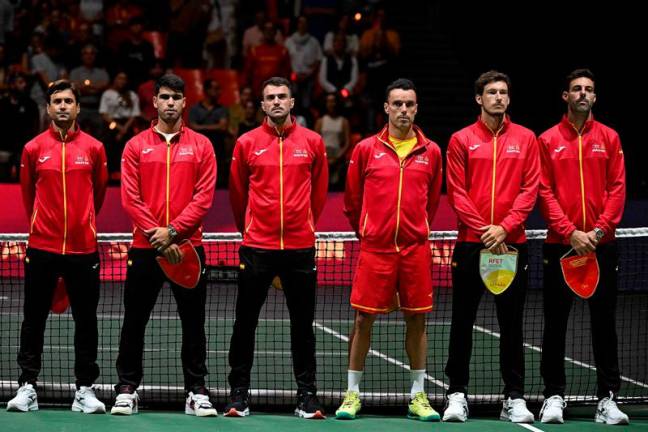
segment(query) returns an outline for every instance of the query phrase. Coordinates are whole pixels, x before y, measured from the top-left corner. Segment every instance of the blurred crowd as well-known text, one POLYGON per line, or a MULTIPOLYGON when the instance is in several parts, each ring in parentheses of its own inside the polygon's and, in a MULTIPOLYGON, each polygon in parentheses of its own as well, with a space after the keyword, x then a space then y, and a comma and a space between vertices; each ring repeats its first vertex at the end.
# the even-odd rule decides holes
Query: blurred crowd
POLYGON ((345 161, 353 144, 383 125, 383 88, 393 79, 401 47, 399 34, 387 24, 384 8, 378 2, 337 1, 147 0, 134 1, 119 0, 0 0, 0 111, 5 137, 0 143, 0 181, 17 181, 20 156, 23 145, 47 126, 45 91, 50 82, 65 77, 76 83, 81 92, 79 126, 102 141, 106 147, 111 180, 118 183, 121 151, 128 139, 149 125, 158 114, 152 105, 155 80, 167 71, 197 71, 202 73, 183 75, 206 77, 186 84, 197 87, 198 100, 189 101, 185 118, 187 125, 210 137, 219 161, 218 187, 226 187, 232 149, 238 136, 258 126, 263 118, 259 109, 260 85, 271 76, 285 76, 292 81, 297 121, 321 134, 326 144, 331 170, 331 189, 341 189, 344 181, 345 161), (212 70, 234 70, 227 82, 213 77, 212 70), (228 104, 223 101, 223 89, 234 90, 228 104))

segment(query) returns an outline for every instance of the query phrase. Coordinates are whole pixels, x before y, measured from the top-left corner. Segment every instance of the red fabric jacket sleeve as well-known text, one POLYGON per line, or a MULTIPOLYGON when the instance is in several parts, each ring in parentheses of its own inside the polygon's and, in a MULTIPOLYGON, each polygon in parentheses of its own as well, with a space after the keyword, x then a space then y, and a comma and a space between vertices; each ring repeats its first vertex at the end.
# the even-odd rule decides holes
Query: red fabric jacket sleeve
POLYGON ((204 217, 212 206, 217 173, 216 160, 212 144, 205 137, 201 146, 202 151, 198 177, 194 189, 192 200, 177 217, 169 223, 177 230, 179 237, 189 237, 201 224, 204 217))
POLYGON ((611 154, 607 166, 607 179, 606 190, 608 194, 603 211, 596 222, 595 227, 601 228, 606 234, 613 232, 620 221, 622 216, 624 207, 626 190, 624 156, 618 134, 615 133, 611 139, 611 154))
POLYGON ((434 152, 434 156, 437 162, 436 172, 428 193, 428 203, 427 208, 428 222, 429 228, 431 226, 439 204, 440 198, 443 175, 442 170, 442 161, 440 149, 435 145, 434 152))
POLYGON ((235 146, 231 163, 229 185, 229 192, 230 202, 235 223, 238 231, 244 233, 245 215, 248 200, 249 180, 249 170, 241 142, 239 140, 235 146))
POLYGON ((466 160, 465 149, 457 138, 453 136, 450 140, 447 151, 447 186, 449 203, 457 214, 460 221, 471 229, 476 230, 488 224, 482 217, 468 194, 466 187, 466 160))
POLYGON ((529 143, 529 146, 524 165, 523 178, 519 193, 515 199, 511 208, 500 224, 508 233, 520 227, 527 219, 535 204, 537 197, 540 178, 540 161, 538 151, 538 145, 536 139, 532 138, 529 143))
POLYGON ((325 146, 322 139, 320 139, 317 144, 315 158, 312 169, 311 176, 311 205, 314 224, 315 222, 316 224, 324 208, 328 189, 328 162, 326 154, 325 146))
POLYGON ((96 157, 94 164, 93 181, 93 190, 95 214, 98 214, 103 204, 106 192, 107 184, 108 180, 107 163, 106 155, 104 147, 102 145, 97 148, 96 157))
POLYGON ((344 212, 353 230, 358 234, 363 201, 364 181, 364 172, 366 165, 366 158, 362 150, 362 145, 357 145, 352 153, 348 168, 344 198, 344 212))
POLYGON ((30 149, 26 146, 22 154, 21 160, 20 179, 23 203, 28 219, 32 218, 35 196, 35 169, 31 154, 30 149))
POLYGON ((151 210, 141 197, 140 190, 139 153, 132 139, 126 145, 122 156, 121 195, 123 207, 132 219, 134 225, 143 232, 159 225, 151 210))
POLYGON ((549 151, 549 147, 540 136, 538 141, 541 164, 541 176, 539 190, 540 210, 550 229, 567 239, 576 230, 576 226, 568 218, 554 194, 554 190, 555 176, 549 151))

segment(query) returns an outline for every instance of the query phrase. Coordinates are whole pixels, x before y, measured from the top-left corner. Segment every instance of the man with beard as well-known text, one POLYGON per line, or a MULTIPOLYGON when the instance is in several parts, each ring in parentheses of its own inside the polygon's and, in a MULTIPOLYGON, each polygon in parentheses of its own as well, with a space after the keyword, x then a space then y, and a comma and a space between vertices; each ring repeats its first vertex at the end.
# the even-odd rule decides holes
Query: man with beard
POLYGON ((598 286, 593 294, 587 301, 590 309, 592 340, 598 385, 597 394, 599 401, 595 416, 596 423, 617 424, 629 424, 628 416, 616 407, 615 397, 621 384, 618 360, 615 312, 617 293, 617 270, 618 254, 614 231, 622 216, 625 198, 625 172, 623 151, 617 132, 595 120, 591 111, 596 99, 594 74, 588 69, 576 69, 566 77, 562 98, 567 104, 567 113, 559 123, 541 135, 539 141, 542 170, 540 189, 540 208, 548 226, 548 235, 543 249, 544 261, 544 328, 541 370, 545 385, 544 393, 545 399, 540 415, 542 423, 563 423, 564 395, 566 384, 564 361, 567 324, 574 296, 562 276, 560 259, 572 249, 579 256, 595 253, 600 271, 598 286))
POLYGON ((506 113, 509 105, 510 80, 508 76, 495 70, 480 74, 475 83, 475 99, 482 111, 476 122, 452 135, 447 152, 447 182, 449 203, 458 215, 458 236, 452 259, 452 313, 449 354, 445 371, 449 379, 448 398, 443 420, 465 422, 468 416, 467 392, 474 325, 479 304, 486 287, 494 294, 498 321, 501 333, 499 351, 500 369, 504 383, 504 399, 500 420, 529 424, 534 421, 533 414, 527 409, 524 394, 523 310, 526 295, 528 254, 524 224, 536 201, 540 171, 536 138, 532 131, 510 121, 506 113), (509 277, 505 285, 489 283, 488 263, 507 263, 507 267, 490 267, 490 274, 500 274, 506 271, 509 277))
POLYGON ((47 113, 51 120, 50 127, 25 145, 22 156, 20 177, 23 201, 30 224, 28 247, 24 264, 24 317, 21 329, 19 354, 17 359, 21 370, 17 395, 7 403, 7 411, 38 411, 36 388, 41 366, 45 327, 52 303, 53 293, 60 277, 64 281, 75 324, 74 343, 76 390, 72 411, 88 413, 105 413, 105 405, 96 398, 93 384, 99 375, 97 356, 98 333, 96 312, 99 300, 100 274, 96 234, 96 216, 104 200, 107 182, 106 155, 102 144, 79 129, 76 120, 80 111, 79 92, 73 84, 65 79, 51 83, 47 90, 47 113))
POLYGON ((294 373, 297 383, 297 407, 294 414, 306 419, 323 419, 324 412, 316 394, 315 336, 313 331, 317 278, 315 258, 315 225, 323 209, 327 193, 328 177, 327 159, 324 143, 319 135, 297 124, 290 112, 294 105, 289 82, 286 78, 272 77, 263 83, 261 107, 267 116, 263 124, 238 138, 233 154, 230 175, 230 199, 236 226, 243 235, 243 241, 239 250, 240 264, 235 322, 229 352, 231 399, 225 410, 225 416, 249 416, 250 372, 253 366, 255 335, 259 315, 274 277, 280 278, 290 317, 291 345, 294 373))
POLYGON ((135 136, 127 143, 122 156, 122 204, 134 223, 133 243, 128 255, 128 267, 124 290, 124 318, 117 361, 118 384, 114 387, 117 395, 111 414, 130 415, 138 412, 138 396, 136 390, 143 378, 142 361, 146 325, 163 284, 168 280, 175 299, 182 326, 182 363, 186 396, 185 414, 199 416, 216 416, 217 412, 211 404, 204 378, 207 374, 205 324, 206 278, 203 271, 195 289, 186 289, 169 280, 156 262, 156 256, 161 254, 172 264, 178 264, 183 258, 178 243, 187 238, 195 248, 204 269, 205 255, 202 245, 202 220, 212 204, 216 175, 216 161, 212 145, 208 138, 183 125, 182 115, 186 102, 184 94, 185 84, 177 75, 166 74, 157 81, 153 103, 158 112, 158 119, 152 123, 151 127, 135 136))
POLYGON ((405 348, 410 362, 411 384, 408 417, 424 421, 439 421, 439 414, 430 406, 424 387, 427 350, 426 313, 431 311, 433 306, 432 259, 429 239, 430 227, 439 202, 442 179, 442 160, 439 147, 425 136, 414 123, 418 107, 416 88, 411 80, 399 79, 389 85, 386 90, 384 109, 389 118, 388 123, 378 134, 360 142, 354 149, 349 165, 345 194, 345 212, 360 241, 360 254, 353 284, 350 302, 356 313, 349 348, 348 386, 344 400, 336 413, 337 419, 354 419, 361 407, 359 386, 370 344, 372 327, 378 314, 388 313, 400 306, 406 326, 405 348), (400 305, 393 303, 398 294, 400 305))

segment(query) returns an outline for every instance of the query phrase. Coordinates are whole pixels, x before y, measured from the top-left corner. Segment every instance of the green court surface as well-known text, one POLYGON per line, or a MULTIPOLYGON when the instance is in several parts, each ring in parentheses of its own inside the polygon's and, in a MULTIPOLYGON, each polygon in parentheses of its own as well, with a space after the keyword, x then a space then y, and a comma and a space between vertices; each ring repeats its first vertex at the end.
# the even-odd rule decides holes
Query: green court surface
POLYGON ((0 411, 0 431, 5 432, 22 432, 26 431, 41 432, 112 432, 127 428, 134 431, 153 431, 160 432, 181 431, 202 432, 233 431, 298 431, 302 432, 321 431, 396 431, 401 430, 414 431, 432 431, 492 432, 557 431, 565 432, 588 431, 648 431, 648 420, 644 418, 636 420, 632 418, 630 426, 612 426, 595 424, 591 419, 571 419, 562 425, 547 425, 537 422, 532 425, 525 427, 492 419, 470 419, 466 424, 440 423, 426 423, 408 419, 404 417, 368 415, 360 417, 353 421, 341 421, 330 418, 325 420, 303 420, 287 414, 278 414, 256 413, 246 418, 195 418, 180 413, 160 412, 142 412, 130 417, 121 417, 106 415, 85 415, 61 409, 45 409, 37 412, 25 413, 9 413, 4 410, 0 411))

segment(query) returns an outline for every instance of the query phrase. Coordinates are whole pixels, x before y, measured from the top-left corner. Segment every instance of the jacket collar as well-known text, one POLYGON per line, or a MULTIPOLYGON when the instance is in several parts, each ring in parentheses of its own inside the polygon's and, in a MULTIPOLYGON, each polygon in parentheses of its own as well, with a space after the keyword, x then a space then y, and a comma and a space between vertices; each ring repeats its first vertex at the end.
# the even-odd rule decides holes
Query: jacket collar
MULTIPOLYGON (((156 128, 157 125, 159 120, 157 119, 152 119, 150 127, 150 131, 154 134, 158 136, 163 137, 160 133, 156 128)), ((179 132, 178 134, 173 137, 173 140, 179 140, 179 137, 185 132, 185 128, 184 121, 181 121, 179 132)))
POLYGON ((76 121, 72 126, 72 128, 68 129, 67 133, 64 138, 56 128, 51 121, 48 129, 50 133, 57 141, 69 142, 76 138, 79 133, 80 129, 76 121))
MULTIPOLYGON (((412 150, 412 153, 422 147, 426 146, 429 141, 429 139, 424 135, 422 131, 418 126, 414 125, 413 128, 415 135, 417 139, 417 143, 412 150)), ((376 135, 376 139, 386 145, 393 148, 393 147, 389 141, 389 130, 388 125, 385 125, 381 131, 376 135)))
POLYGON ((268 124, 268 118, 266 117, 263 121, 261 126, 264 131, 273 136, 285 138, 295 130, 297 125, 296 118, 291 115, 291 125, 285 128, 280 132, 274 127, 268 124))
MULTIPOLYGON (((579 132, 573 124, 569 120, 567 114, 564 114, 560 122, 561 126, 577 135, 579 134, 579 132)), ((580 130, 580 134, 588 132, 592 127, 594 123, 594 117, 591 113, 589 117, 585 122, 581 131, 580 130)))
POLYGON ((509 116, 505 114, 502 124, 499 130, 494 131, 482 120, 481 115, 479 115, 475 124, 480 131, 489 137, 498 136, 506 132, 510 126, 511 122, 509 116))

